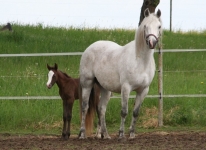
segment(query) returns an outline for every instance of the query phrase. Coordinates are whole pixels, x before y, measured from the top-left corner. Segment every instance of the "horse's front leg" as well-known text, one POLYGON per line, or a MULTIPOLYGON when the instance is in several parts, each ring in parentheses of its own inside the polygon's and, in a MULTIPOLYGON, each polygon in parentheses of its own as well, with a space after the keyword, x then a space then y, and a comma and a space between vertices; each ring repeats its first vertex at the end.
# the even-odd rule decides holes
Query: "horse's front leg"
POLYGON ((90 93, 91 92, 91 88, 82 88, 82 105, 81 103, 82 107, 81 106, 82 110, 82 115, 81 126, 79 134, 79 139, 85 139, 86 137, 85 127, 85 123, 86 115, 88 110, 89 104, 88 105, 90 93))
POLYGON ((130 127, 130 132, 129 130, 130 134, 129 139, 131 139, 135 138, 135 126, 139 113, 140 107, 144 99, 148 93, 149 89, 149 87, 146 88, 142 91, 139 93, 138 92, 136 96, 135 105, 133 111, 133 115, 130 127))
POLYGON ((130 91, 130 87, 128 85, 124 85, 123 87, 122 85, 121 94, 121 99, 122 97, 121 102, 122 107, 121 112, 121 122, 119 132, 119 139, 125 138, 124 131, 125 126, 124 128, 124 126, 126 117, 128 113, 128 102, 130 91))

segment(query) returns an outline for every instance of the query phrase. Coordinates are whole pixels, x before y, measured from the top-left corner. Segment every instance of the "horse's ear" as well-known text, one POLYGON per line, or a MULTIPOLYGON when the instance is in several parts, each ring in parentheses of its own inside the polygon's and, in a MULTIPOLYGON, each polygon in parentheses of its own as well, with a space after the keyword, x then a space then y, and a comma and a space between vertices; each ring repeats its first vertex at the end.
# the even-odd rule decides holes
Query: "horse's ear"
POLYGON ((48 70, 51 70, 51 68, 47 63, 47 66, 48 70))
POLYGON ((58 68, 58 66, 55 62, 55 66, 54 67, 56 71, 58 68))
POLYGON ((158 8, 157 14, 156 14, 159 19, 161 15, 161 13, 160 8, 159 10, 158 8))
POLYGON ((144 12, 144 16, 147 17, 150 15, 150 12, 148 7, 144 12))

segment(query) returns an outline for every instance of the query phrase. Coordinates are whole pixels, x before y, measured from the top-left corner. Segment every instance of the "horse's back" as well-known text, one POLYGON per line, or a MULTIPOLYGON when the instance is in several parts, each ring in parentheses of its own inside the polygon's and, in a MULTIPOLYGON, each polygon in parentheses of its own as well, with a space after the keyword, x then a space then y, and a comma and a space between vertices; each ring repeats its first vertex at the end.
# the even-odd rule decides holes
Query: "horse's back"
POLYGON ((89 54, 93 53, 97 53, 100 55, 97 55, 95 54, 96 57, 101 56, 100 53, 108 53, 109 51, 111 52, 117 50, 122 47, 123 46, 121 46, 114 42, 110 41, 98 41, 96 42, 95 42, 88 47, 83 54, 84 55, 86 53, 91 53, 89 54))
POLYGON ((111 82, 110 81, 105 79, 115 80, 117 84, 118 82, 119 84, 118 65, 117 61, 120 57, 122 48, 122 46, 118 45, 118 44, 111 41, 97 41, 89 46, 84 52, 81 59, 80 64, 80 82, 82 83, 87 79, 92 79, 96 78, 101 85, 102 86, 106 89, 108 89, 116 91, 118 91, 114 89, 120 89, 120 84, 115 85, 114 83, 112 87, 108 87, 110 86, 109 84, 104 82, 105 81, 111 82))

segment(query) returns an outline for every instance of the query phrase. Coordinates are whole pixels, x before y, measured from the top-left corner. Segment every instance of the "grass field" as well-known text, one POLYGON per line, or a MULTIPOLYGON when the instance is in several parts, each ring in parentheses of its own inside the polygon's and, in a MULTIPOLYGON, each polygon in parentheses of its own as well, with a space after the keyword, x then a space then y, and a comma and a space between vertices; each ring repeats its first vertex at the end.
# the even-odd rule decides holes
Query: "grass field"
MULTIPOLYGON (((35 53, 82 52, 92 43, 98 40, 109 40, 114 41, 121 45, 123 45, 133 40, 135 32, 134 30, 116 29, 111 30, 93 29, 80 29, 72 27, 68 29, 62 28, 54 28, 48 27, 44 28, 40 23, 38 26, 22 25, 15 24, 13 27, 14 32, 0 32, 0 53, 3 54, 35 53)), ((78 77, 78 73, 80 56, 52 56, 48 57, 1 57, 0 60, 1 67, 0 72, 0 96, 58 96, 58 89, 56 85, 50 90, 46 89, 47 75, 48 72, 46 66, 48 62, 51 66, 55 63, 59 64, 59 69, 67 73, 73 77, 78 77)), ((62 119, 62 105, 61 100, 28 100, 0 100, 0 132, 28 132, 61 133, 62 119)), ((178 53, 164 53, 163 58, 163 80, 164 94, 206 94, 206 52, 180 52, 178 53)), ((189 126, 204 127, 206 124, 206 98, 164 98, 164 125, 171 127, 182 127, 189 126)), ((205 37, 206 39, 206 31, 198 32, 193 31, 185 33, 179 32, 170 32, 165 30, 163 36, 163 49, 204 49, 206 46, 205 37)), ((158 100, 155 98, 146 98, 142 106, 140 117, 136 127, 140 129, 157 128, 158 100)), ((106 117, 107 125, 109 130, 116 131, 119 129, 120 117, 120 99, 114 99, 109 102, 106 117)), ((79 105, 77 100, 73 109, 72 132, 77 133, 80 127, 79 120, 79 105)), ((150 88, 149 95, 156 95, 158 92, 157 72, 150 88)), ((129 102, 130 111, 126 121, 126 127, 129 127, 134 100, 132 98, 129 102)), ((158 60, 158 54, 155 53, 156 65, 158 60)))

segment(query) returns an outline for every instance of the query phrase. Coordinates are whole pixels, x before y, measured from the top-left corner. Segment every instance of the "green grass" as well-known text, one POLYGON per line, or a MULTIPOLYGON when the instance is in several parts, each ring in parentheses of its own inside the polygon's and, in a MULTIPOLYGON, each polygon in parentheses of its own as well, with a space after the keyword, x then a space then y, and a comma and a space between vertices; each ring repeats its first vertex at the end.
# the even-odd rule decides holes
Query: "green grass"
MULTIPOLYGON (((82 52, 92 43, 98 40, 110 40, 118 43, 122 45, 126 44, 134 39, 135 31, 122 29, 102 30, 96 28, 92 29, 83 28, 82 29, 71 27, 69 29, 48 27, 43 28, 41 24, 35 26, 14 24, 13 27, 14 32, 0 32, 0 54, 29 53, 46 53, 69 52, 82 52)), ((58 96, 58 89, 56 85, 50 90, 46 89, 47 75, 48 71, 46 67, 47 63, 51 65, 55 63, 59 64, 59 69, 67 73, 73 77, 78 77, 80 56, 52 56, 48 57, 1 57, 0 60, 1 67, 0 72, 0 96, 58 96)), ((60 134, 62 126, 62 104, 61 100, 28 100, 0 100, 0 132, 25 132, 40 133, 38 132, 60 134)), ((205 72, 206 56, 205 52, 181 52, 177 53, 163 53, 163 86, 165 95, 172 94, 206 94, 206 76, 205 72)), ((164 98, 164 125, 169 128, 176 127, 204 127, 206 124, 206 118, 204 114, 206 114, 206 98, 164 98)), ((164 29, 163 40, 163 49, 204 49, 206 46, 205 37, 206 39, 206 31, 198 32, 193 31, 185 33, 179 32, 170 32, 164 29)), ((142 105, 139 119, 137 125, 138 130, 156 128, 157 124, 158 104, 158 99, 152 98, 146 98, 142 105)), ((108 105, 106 117, 107 124, 109 132, 117 132, 119 128, 121 103, 120 99, 112 99, 108 105)), ((72 132, 76 134, 79 130, 80 125, 79 114, 79 105, 77 100, 73 109, 72 132)), ((158 74, 157 71, 155 77, 150 87, 149 95, 158 95, 158 74)), ((126 127, 129 127, 131 119, 134 101, 132 98, 129 102, 129 113, 126 122, 126 127)), ((155 59, 158 71, 158 54, 155 52, 155 59)))

